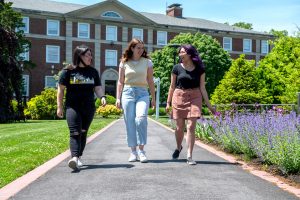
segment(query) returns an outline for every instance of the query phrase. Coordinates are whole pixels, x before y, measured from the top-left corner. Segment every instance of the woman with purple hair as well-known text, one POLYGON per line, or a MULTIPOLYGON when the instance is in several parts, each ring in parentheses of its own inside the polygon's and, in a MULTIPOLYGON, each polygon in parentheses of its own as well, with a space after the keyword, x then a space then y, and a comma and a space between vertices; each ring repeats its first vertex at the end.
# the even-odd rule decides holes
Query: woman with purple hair
POLYGON ((197 51, 194 46, 187 44, 189 45, 182 45, 179 50, 180 63, 174 66, 171 75, 171 82, 168 94, 166 110, 169 111, 172 107, 171 116, 175 121, 176 125, 175 135, 176 139, 177 147, 172 156, 174 160, 177 159, 182 149, 182 143, 184 136, 185 121, 187 121, 187 128, 186 126, 187 134, 186 138, 187 148, 187 163, 190 165, 196 165, 196 162, 192 158, 192 154, 195 141, 195 131, 197 119, 201 117, 202 103, 203 98, 211 113, 215 114, 215 109, 211 106, 205 86, 205 72, 204 65, 197 51))

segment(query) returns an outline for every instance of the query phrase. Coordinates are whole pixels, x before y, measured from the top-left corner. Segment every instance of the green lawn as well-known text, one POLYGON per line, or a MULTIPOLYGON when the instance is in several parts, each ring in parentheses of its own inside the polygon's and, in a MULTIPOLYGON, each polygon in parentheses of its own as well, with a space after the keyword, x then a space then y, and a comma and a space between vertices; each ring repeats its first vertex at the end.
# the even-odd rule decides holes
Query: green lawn
MULTIPOLYGON (((0 175, 0 188, 44 163, 50 159, 63 152, 69 148, 69 134, 66 121, 64 120, 29 120, 24 123, 0 124, 0 164, 1 168, 0 175)), ((88 134, 91 135, 115 120, 111 118, 106 118, 106 119, 97 117, 93 120, 88 134)))

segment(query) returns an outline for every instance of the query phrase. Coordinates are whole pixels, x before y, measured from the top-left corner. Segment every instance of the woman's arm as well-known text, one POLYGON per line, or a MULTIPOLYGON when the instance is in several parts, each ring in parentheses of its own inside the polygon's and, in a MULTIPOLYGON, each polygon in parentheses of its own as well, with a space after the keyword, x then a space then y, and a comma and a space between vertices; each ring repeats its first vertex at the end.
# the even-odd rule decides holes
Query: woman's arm
POLYGON ((60 84, 58 85, 57 96, 57 115, 59 118, 63 118, 63 101, 65 86, 60 84))
POLYGON ((116 105, 119 109, 121 106, 121 96, 124 85, 125 75, 125 69, 123 67, 119 67, 119 75, 117 87, 116 101, 116 105))
POLYGON ((150 91, 150 92, 152 99, 151 103, 152 108, 155 108, 156 104, 155 106, 156 102, 155 97, 155 87, 153 79, 153 67, 148 67, 147 72, 147 80, 150 91))
POLYGON ((171 81, 168 93, 167 101, 166 110, 168 113, 171 106, 172 99, 175 88, 176 78, 177 76, 175 74, 171 73, 171 81))
POLYGON ((213 114, 215 114, 216 111, 215 110, 211 105, 210 101, 209 100, 205 85, 205 73, 203 73, 200 77, 200 90, 206 105, 207 105, 207 106, 212 113, 213 114))
POLYGON ((102 86, 96 86, 94 90, 95 93, 98 98, 100 98, 101 102, 101 103, 104 107, 106 104, 106 98, 103 91, 102 86))

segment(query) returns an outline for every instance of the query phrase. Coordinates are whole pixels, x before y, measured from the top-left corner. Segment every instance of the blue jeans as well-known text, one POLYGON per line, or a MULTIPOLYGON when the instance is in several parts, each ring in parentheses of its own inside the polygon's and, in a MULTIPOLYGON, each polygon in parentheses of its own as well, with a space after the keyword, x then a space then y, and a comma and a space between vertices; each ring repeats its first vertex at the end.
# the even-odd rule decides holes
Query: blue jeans
POLYGON ((147 88, 137 87, 132 87, 124 86, 122 94, 122 106, 124 113, 124 118, 126 126, 127 134, 127 142, 129 147, 135 147, 139 145, 145 145, 147 142, 147 119, 149 104, 149 94, 147 88))

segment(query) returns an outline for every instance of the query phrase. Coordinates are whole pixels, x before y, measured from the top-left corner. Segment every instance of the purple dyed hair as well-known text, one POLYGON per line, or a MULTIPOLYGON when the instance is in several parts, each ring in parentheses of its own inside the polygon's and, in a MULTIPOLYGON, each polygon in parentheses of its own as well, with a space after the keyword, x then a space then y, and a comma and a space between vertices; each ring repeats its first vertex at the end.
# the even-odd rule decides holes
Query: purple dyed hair
MULTIPOLYGON (((204 65, 201 58, 200 57, 199 53, 198 52, 194 46, 189 44, 184 44, 186 45, 181 45, 179 49, 179 53, 181 48, 184 48, 187 54, 191 56, 192 61, 196 67, 199 67, 204 70, 204 65)), ((182 63, 181 59, 180 58, 180 63, 182 63)))

